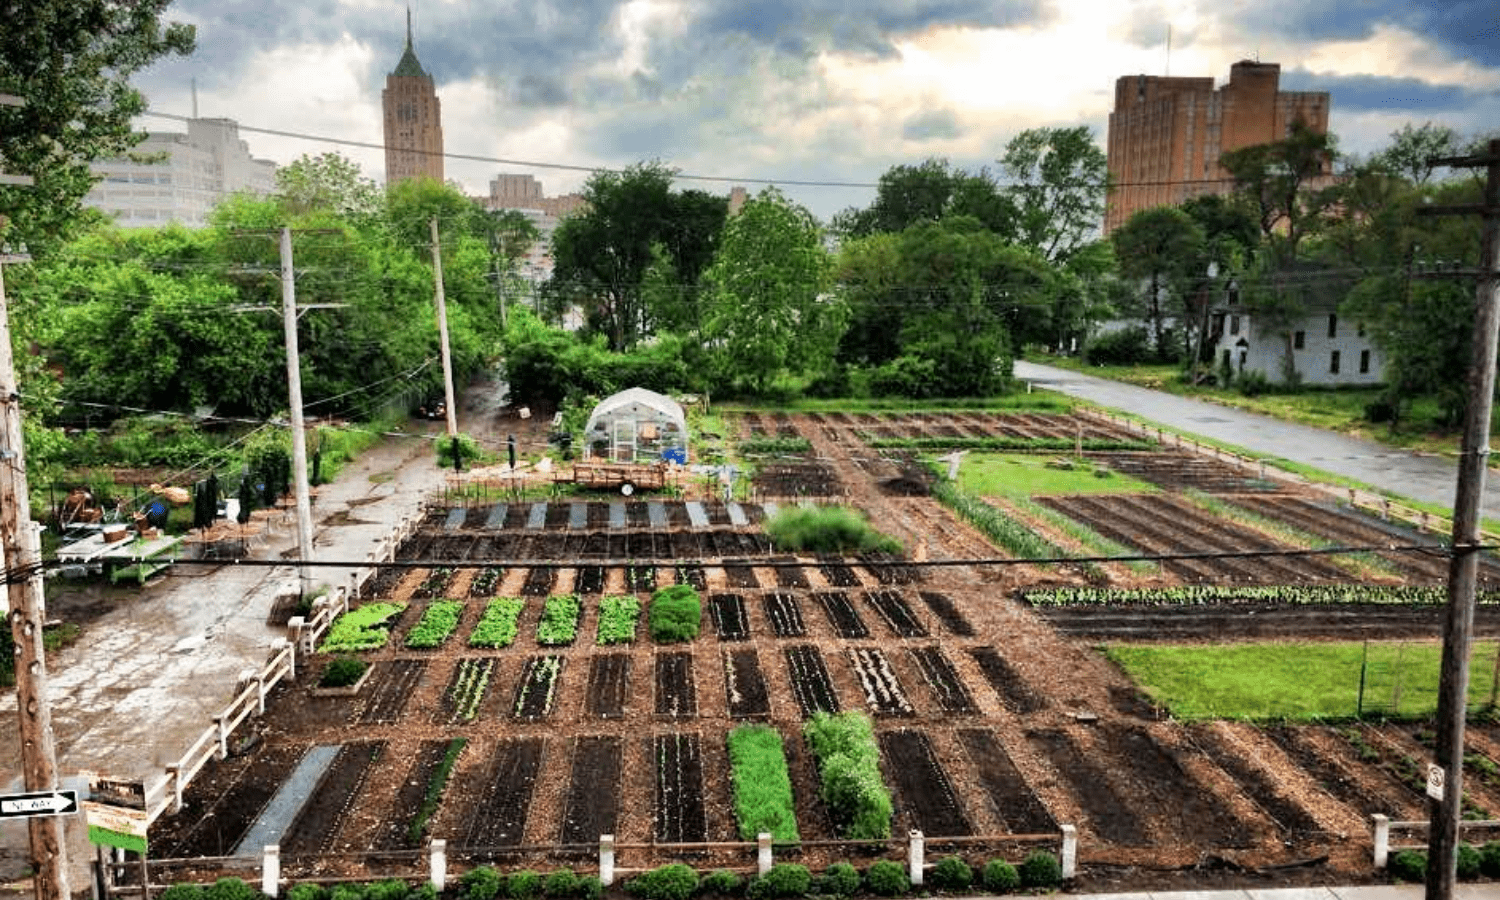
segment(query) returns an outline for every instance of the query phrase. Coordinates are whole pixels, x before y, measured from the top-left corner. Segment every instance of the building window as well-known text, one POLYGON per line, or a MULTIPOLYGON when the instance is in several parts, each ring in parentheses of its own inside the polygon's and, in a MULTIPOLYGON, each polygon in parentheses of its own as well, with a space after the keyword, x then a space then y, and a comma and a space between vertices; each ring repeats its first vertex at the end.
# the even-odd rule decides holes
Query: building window
POLYGON ((1328 338, 1333 339, 1337 337, 1337 315, 1331 313, 1328 317, 1328 338))
POLYGON ((1359 370, 1360 374, 1368 374, 1370 369, 1370 351, 1368 349, 1360 351, 1359 370))
POLYGON ((1239 353, 1239 366, 1240 372, 1244 370, 1247 360, 1247 351, 1241 350, 1239 353))
POLYGON ((1240 316, 1236 315, 1230 317, 1230 335, 1238 335, 1240 332, 1240 316))
POLYGON ((1364 338, 1366 334, 1365 324, 1362 321, 1357 324, 1357 337, 1364 338))
POLYGON ((1305 348, 1305 331, 1299 330, 1294 333, 1293 340, 1294 349, 1300 350, 1305 348))
POLYGON ((1330 374, 1338 374, 1340 371, 1340 351, 1336 350, 1331 352, 1329 370, 1330 374))

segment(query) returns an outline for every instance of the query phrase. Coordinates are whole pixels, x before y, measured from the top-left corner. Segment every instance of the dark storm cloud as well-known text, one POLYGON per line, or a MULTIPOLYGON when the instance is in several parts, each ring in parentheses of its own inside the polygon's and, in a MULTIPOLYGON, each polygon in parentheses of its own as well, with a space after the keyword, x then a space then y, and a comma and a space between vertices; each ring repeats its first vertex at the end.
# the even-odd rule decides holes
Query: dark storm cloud
POLYGON ((903 124, 902 133, 907 140, 918 141, 933 139, 949 139, 959 137, 961 132, 956 115, 950 109, 936 109, 919 113, 907 118, 903 124))
POLYGON ((1251 33, 1264 33, 1269 29, 1277 33, 1310 40, 1358 40, 1369 36, 1379 24, 1398 26, 1435 41, 1459 56, 1472 59, 1487 66, 1500 66, 1500 19, 1495 0, 1342 0, 1268 0, 1257 4, 1246 4, 1226 18, 1231 27, 1251 33))
POLYGON ((1467 109, 1483 96, 1460 85, 1431 83, 1414 78, 1400 78, 1369 75, 1336 75, 1315 73, 1302 69, 1283 70, 1281 78, 1281 89, 1297 91, 1327 91, 1330 95, 1331 107, 1335 115, 1341 111, 1355 112, 1378 111, 1447 112, 1467 109))

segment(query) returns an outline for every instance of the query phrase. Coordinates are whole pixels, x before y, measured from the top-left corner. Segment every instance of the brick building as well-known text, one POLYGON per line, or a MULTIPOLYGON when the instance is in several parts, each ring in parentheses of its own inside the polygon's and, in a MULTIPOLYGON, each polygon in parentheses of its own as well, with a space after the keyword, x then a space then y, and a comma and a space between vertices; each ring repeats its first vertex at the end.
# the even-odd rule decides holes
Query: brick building
POLYGON ((410 13, 408 9, 406 46, 395 70, 389 74, 382 95, 387 184, 417 177, 427 177, 442 183, 444 178, 441 109, 432 77, 422 67, 413 50, 410 13))
POLYGON ((1294 121, 1300 119, 1315 132, 1327 133, 1331 101, 1327 92, 1291 92, 1279 90, 1280 64, 1243 60, 1232 65, 1228 82, 1216 89, 1213 78, 1128 75, 1116 80, 1115 100, 1108 127, 1107 163, 1114 187, 1109 194, 1104 227, 1105 234, 1127 221, 1135 212, 1153 207, 1179 204, 1196 195, 1229 193, 1233 186, 1218 160, 1224 152, 1286 138, 1294 121))

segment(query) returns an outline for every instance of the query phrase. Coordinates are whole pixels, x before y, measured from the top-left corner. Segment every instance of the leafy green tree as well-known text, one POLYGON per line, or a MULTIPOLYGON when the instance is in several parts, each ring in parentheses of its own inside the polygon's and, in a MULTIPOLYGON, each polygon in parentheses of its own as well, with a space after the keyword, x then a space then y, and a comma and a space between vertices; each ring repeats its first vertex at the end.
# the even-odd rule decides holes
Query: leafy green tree
POLYGON ((316 211, 331 212, 356 218, 376 216, 382 206, 382 193, 373 180, 365 177, 357 163, 336 152, 327 152, 315 156, 306 154, 276 171, 276 195, 289 214, 299 217, 316 211))
POLYGON ((755 392, 763 393, 777 375, 789 371, 820 373, 831 361, 847 320, 843 303, 823 295, 831 265, 816 219, 804 208, 788 200, 773 187, 751 198, 726 224, 719 250, 704 276, 708 287, 705 302, 704 335, 725 378, 743 377, 755 392))
POLYGON ((145 98, 130 85, 130 77, 164 56, 190 54, 195 40, 193 26, 162 21, 170 0, 2 0, 0 14, 0 92, 21 95, 27 103, 23 107, 0 106, 0 159, 8 173, 34 176, 34 187, 0 186, 0 241, 28 245, 34 254, 43 255, 66 237, 80 216, 81 201, 96 179, 87 166, 91 160, 125 154, 145 137, 131 128, 131 120, 146 108, 145 98))
POLYGON ((1392 143, 1376 155, 1373 160, 1377 165, 1419 186, 1427 184, 1436 169, 1430 161, 1434 158, 1457 156, 1461 151, 1459 136, 1453 129, 1428 122, 1415 128, 1409 123, 1391 135, 1392 143))
POLYGON ((987 169, 971 174, 951 167, 946 159, 930 158, 915 166, 895 165, 881 176, 874 202, 868 208, 844 210, 834 218, 833 230, 847 237, 862 237, 885 232, 899 232, 920 221, 935 221, 946 216, 973 216, 991 230, 1010 237, 1016 211, 1008 196, 1002 193, 987 169))
MULTIPOLYGON (((1200 306, 1204 298, 1195 288, 1196 277, 1205 266, 1204 252, 1205 238, 1202 230, 1188 213, 1176 207, 1155 207, 1137 212, 1125 223, 1109 233, 1121 276, 1143 284, 1157 353, 1165 351, 1161 300, 1164 294, 1170 294, 1180 305, 1185 335, 1197 334, 1197 329, 1188 326, 1204 319, 1200 306)), ((1189 359, 1194 357, 1196 348, 1190 345, 1185 348, 1189 359)))
POLYGON ((1242 148, 1223 154, 1221 163, 1234 180, 1236 194, 1250 204, 1267 245, 1276 261, 1289 262, 1297 259, 1301 242, 1314 230, 1328 210, 1327 194, 1323 191, 1337 156, 1335 135, 1313 131, 1299 119, 1292 122, 1289 135, 1282 140, 1242 148))
POLYGON ((1008 143, 999 163, 1010 183, 1005 190, 1018 209, 1017 242, 1051 262, 1061 262, 1091 240, 1102 219, 1108 183, 1107 159, 1086 125, 1067 128, 1041 128, 1024 130, 1008 143))

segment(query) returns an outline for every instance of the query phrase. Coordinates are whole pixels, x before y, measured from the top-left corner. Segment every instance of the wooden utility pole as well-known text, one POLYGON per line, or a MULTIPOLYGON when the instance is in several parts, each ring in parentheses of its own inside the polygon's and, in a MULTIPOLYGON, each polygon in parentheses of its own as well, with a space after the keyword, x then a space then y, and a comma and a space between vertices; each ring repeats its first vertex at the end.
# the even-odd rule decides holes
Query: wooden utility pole
MULTIPOLYGON (((438 223, 437 217, 430 219, 435 288, 435 300, 440 342, 442 368, 444 380, 447 436, 451 439, 457 437, 456 406, 448 333, 438 223)), ((456 461, 459 455, 455 452, 456 461)))
POLYGON ((1443 773, 1441 799, 1431 799, 1426 900, 1452 900, 1463 797, 1463 768, 1466 707, 1480 538, 1480 510, 1490 450, 1489 441, 1500 334, 1500 219, 1500 140, 1492 140, 1482 156, 1433 160, 1436 165, 1489 169, 1481 205, 1425 209, 1428 214, 1479 214, 1482 218, 1481 257, 1477 280, 1472 362, 1467 388, 1467 405, 1454 508, 1452 546, 1437 715, 1436 764, 1443 773))
POLYGON ((294 485, 300 566, 301 597, 310 597, 314 588, 310 563, 314 557, 314 549, 307 466, 306 438, 300 377, 300 358, 297 330, 298 314, 290 228, 284 227, 280 230, 279 251, 281 268, 282 302, 291 427, 294 485))

